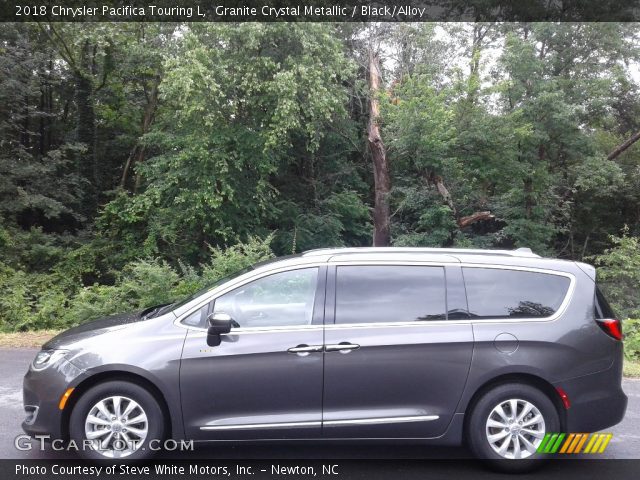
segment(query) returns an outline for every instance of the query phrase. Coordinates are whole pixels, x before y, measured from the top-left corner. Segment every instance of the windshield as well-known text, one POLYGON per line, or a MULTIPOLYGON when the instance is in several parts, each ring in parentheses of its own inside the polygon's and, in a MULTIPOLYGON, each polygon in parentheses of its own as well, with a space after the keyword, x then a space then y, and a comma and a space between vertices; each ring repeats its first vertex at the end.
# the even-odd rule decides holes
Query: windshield
POLYGON ((181 307, 196 298, 226 282, 242 275, 254 269, 254 266, 249 266, 232 274, 222 278, 210 284, 189 296, 177 302, 166 305, 161 308, 151 316, 159 316, 171 310, 174 310, 181 307))

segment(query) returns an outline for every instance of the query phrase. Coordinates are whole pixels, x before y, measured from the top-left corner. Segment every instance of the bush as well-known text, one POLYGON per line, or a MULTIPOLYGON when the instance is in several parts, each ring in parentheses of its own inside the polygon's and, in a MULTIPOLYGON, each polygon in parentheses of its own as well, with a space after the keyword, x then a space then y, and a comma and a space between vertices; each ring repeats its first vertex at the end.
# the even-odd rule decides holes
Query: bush
POLYGON ((630 318, 640 318, 640 246, 639 239, 628 235, 626 228, 622 237, 611 236, 610 239, 614 246, 598 256, 592 257, 598 269, 598 282, 619 318, 623 319, 630 318))
MULTIPOLYGON (((152 306, 171 302, 191 294, 207 285, 248 266, 273 257, 270 247, 271 235, 265 239, 251 238, 247 243, 241 243, 225 249, 210 247, 211 257, 207 263, 196 268, 179 263, 177 269, 160 259, 155 258, 139 260, 129 263, 116 275, 115 282, 111 285, 98 284, 82 287, 77 279, 64 278, 64 273, 71 274, 67 264, 62 268, 54 268, 50 274, 29 273, 11 268, 0 261, 0 331, 21 331, 70 327, 102 316, 139 310, 152 306)), ((86 270, 83 266, 71 276, 78 275, 86 270)))
POLYGON ((625 358, 636 361, 640 360, 640 319, 628 319, 623 321, 624 347, 625 358))
POLYGON ((23 322, 28 319, 31 312, 27 274, 23 272, 14 270, 4 264, 0 264, 0 297, 0 317, 2 321, 3 330, 11 331, 24 329, 23 322))
POLYGON ((65 309, 67 296, 52 276, 44 274, 36 274, 12 269, 1 263, 0 264, 0 331, 24 331, 38 329, 55 328, 59 326, 59 320, 65 309))
POLYGON ((160 304, 169 303, 175 300, 175 290, 179 280, 179 275, 167 263, 157 259, 136 261, 126 266, 122 274, 115 285, 95 285, 81 289, 71 302, 69 311, 65 316, 63 323, 67 325, 79 324, 92 319, 108 315, 133 311, 160 304))
POLYGON ((203 266, 202 271, 202 287, 215 282, 222 278, 230 275, 251 265, 274 257, 270 244, 273 238, 273 234, 264 239, 253 237, 246 243, 240 243, 224 250, 216 247, 210 247, 211 258, 208 263, 203 266))

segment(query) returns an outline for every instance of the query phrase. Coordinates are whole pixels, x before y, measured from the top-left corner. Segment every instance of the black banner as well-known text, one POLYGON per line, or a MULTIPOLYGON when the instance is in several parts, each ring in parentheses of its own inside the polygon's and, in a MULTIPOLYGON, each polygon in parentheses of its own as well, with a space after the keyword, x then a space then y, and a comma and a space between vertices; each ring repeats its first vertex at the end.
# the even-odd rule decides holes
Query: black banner
MULTIPOLYGON (((251 480, 281 479, 286 477, 299 479, 346 480, 355 479, 450 480, 508 478, 505 474, 497 472, 479 461, 463 460, 299 460, 185 460, 123 463, 119 462, 41 461, 0 460, 0 475, 1 479, 44 480, 54 479, 77 480, 101 479, 106 480, 135 478, 142 480, 216 479, 251 480)), ((566 480, 592 478, 621 479, 635 478, 640 464, 640 460, 599 460, 583 458, 577 459, 559 459, 541 463, 539 468, 532 472, 517 475, 519 479, 561 479, 566 480)))
POLYGON ((146 21, 151 22, 232 22, 253 21, 266 22, 281 21, 340 22, 356 21, 379 22, 410 21, 470 21, 603 22, 631 22, 640 20, 640 0, 408 0, 397 2, 353 0, 120 0, 3 0, 0 6, 0 21, 104 22, 146 21))

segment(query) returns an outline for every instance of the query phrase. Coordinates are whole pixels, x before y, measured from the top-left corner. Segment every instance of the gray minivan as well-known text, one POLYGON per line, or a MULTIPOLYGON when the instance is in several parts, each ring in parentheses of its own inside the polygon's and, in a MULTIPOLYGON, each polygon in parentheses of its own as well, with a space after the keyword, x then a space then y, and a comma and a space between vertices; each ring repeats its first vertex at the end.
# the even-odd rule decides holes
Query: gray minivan
POLYGON ((140 458, 150 454, 149 441, 167 438, 206 441, 326 439, 410 440, 439 445, 455 445, 467 442, 474 454, 485 459, 518 459, 521 466, 537 458, 536 450, 548 432, 593 432, 619 423, 625 414, 627 399, 621 388, 623 349, 621 327, 597 286, 595 269, 588 264, 539 257, 530 251, 405 248, 344 248, 316 250, 255 265, 181 302, 95 321, 66 331, 46 343, 35 358, 24 380, 25 431, 31 435, 48 435, 90 445, 85 454, 93 458, 140 458))

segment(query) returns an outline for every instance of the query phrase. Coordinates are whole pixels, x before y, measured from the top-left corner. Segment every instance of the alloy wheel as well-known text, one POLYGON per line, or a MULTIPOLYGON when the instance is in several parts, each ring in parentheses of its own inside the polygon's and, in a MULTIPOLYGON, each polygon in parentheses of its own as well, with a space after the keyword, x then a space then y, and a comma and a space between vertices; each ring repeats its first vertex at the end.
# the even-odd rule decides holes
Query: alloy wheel
POLYGON ((520 399, 510 399, 501 402, 492 409, 486 421, 486 437, 492 449, 503 458, 512 459, 520 459, 529 457, 535 453, 545 434, 545 423, 544 418, 540 411, 535 405, 528 401, 520 399))
POLYGON ((105 457, 112 458, 119 458, 129 456, 139 448, 147 437, 148 429, 148 422, 147 415, 141 405, 132 399, 124 396, 109 396, 97 402, 89 411, 85 420, 85 438, 91 442, 93 450, 105 457))

